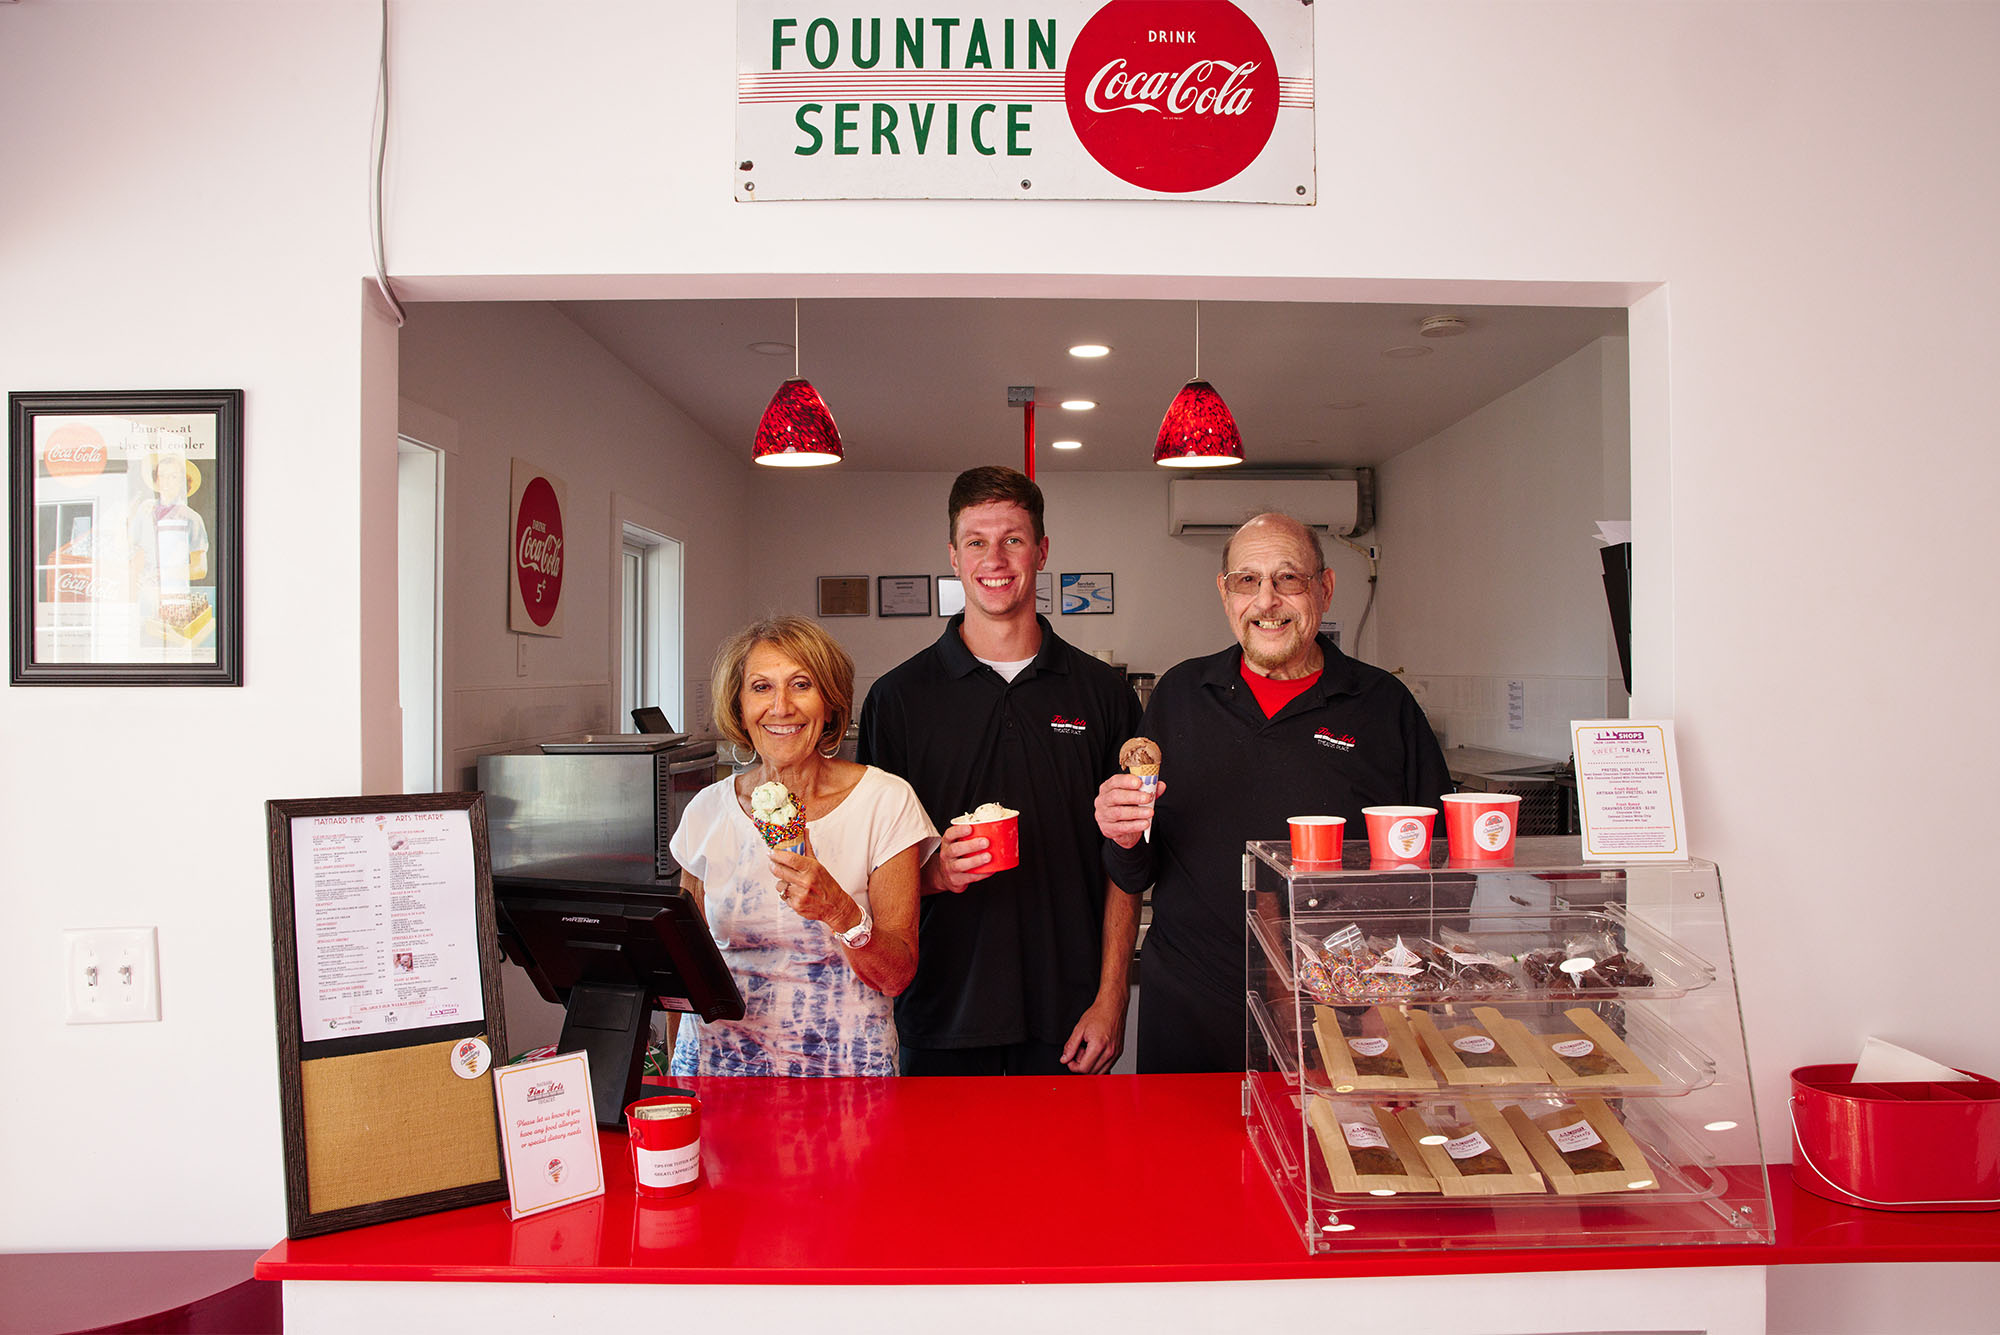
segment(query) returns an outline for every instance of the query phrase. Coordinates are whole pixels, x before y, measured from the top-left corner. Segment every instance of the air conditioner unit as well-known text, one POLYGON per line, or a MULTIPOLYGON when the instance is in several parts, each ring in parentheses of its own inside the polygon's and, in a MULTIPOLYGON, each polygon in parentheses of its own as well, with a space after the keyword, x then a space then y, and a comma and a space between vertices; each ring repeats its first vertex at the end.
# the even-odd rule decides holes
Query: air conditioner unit
POLYGON ((1169 481, 1169 533, 1177 536, 1231 533, 1248 519, 1265 512, 1278 512, 1290 515, 1310 527, 1334 536, 1346 536, 1356 531, 1360 500, 1357 480, 1325 477, 1237 477, 1210 479, 1178 478, 1169 481))

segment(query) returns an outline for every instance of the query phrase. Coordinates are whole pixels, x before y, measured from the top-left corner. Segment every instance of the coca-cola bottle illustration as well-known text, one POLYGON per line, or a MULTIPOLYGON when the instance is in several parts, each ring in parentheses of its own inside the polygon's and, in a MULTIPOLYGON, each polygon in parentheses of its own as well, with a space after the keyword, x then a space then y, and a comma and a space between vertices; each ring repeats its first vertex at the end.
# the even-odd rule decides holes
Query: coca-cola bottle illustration
POLYGON ((99 595, 95 566, 93 522, 91 516, 78 516, 72 522, 70 539, 55 549, 45 572, 43 601, 57 603, 94 601, 99 595))

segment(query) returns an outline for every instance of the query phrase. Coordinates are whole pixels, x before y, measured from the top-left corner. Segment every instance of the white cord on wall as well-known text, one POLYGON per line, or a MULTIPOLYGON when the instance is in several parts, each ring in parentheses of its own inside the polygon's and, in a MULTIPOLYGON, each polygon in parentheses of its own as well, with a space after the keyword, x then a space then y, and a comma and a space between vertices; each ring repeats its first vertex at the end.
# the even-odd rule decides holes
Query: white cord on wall
POLYGON ((381 0, 381 21, 378 64, 378 78, 373 118, 370 193, 370 233, 376 285, 392 313, 399 329, 406 323, 406 312, 392 290, 386 271, 383 231, 382 187, 388 115, 389 0, 381 0))

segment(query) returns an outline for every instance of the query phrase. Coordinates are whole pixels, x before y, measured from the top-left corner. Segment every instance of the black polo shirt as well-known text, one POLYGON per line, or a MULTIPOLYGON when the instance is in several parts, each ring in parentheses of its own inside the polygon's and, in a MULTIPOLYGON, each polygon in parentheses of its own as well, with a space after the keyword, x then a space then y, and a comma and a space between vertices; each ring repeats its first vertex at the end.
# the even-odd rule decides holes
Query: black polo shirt
POLYGON ((953 617, 936 643, 877 680, 860 713, 859 759, 909 780, 939 830, 982 803, 997 802, 1020 812, 1020 865, 976 883, 961 894, 939 893, 921 900, 917 976, 895 1004, 900 1036, 913 1047, 954 1048, 1037 1042, 1062 1045, 1096 995, 1100 979, 1105 878, 1092 806, 1098 786, 1118 768, 1118 748, 1137 728, 1138 702, 1119 671, 1065 643, 1042 617, 1040 652, 1010 683, 973 656, 960 636, 963 615, 953 617))
POLYGON ((1366 839, 1362 807, 1376 805, 1436 805, 1453 788, 1441 749, 1416 700, 1395 676, 1342 654, 1326 637, 1319 638, 1325 664, 1317 682, 1268 720, 1241 675, 1241 647, 1181 663, 1161 677, 1138 730, 1161 745, 1163 793, 1149 838, 1128 851, 1104 840, 1105 866, 1119 887, 1136 894, 1153 884, 1153 912, 1141 969, 1142 992, 1158 959, 1234 1009, 1230 1022, 1240 1026, 1245 982, 1245 896, 1241 883, 1245 841, 1288 839, 1287 817, 1308 814, 1345 816, 1347 839, 1366 839))

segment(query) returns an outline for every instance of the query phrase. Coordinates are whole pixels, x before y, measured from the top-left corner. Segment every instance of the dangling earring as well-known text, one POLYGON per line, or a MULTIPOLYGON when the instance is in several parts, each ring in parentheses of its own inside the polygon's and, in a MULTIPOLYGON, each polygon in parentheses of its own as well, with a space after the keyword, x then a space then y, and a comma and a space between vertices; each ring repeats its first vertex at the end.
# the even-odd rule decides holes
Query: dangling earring
POLYGON ((817 749, 817 754, 826 759, 831 759, 837 756, 841 741, 840 736, 836 735, 828 739, 830 743, 830 749, 824 745, 817 749))
POLYGON ((756 751, 752 750, 747 758, 741 754, 741 747, 733 741, 727 743, 727 757, 733 767, 740 769, 747 768, 757 760, 756 751))

